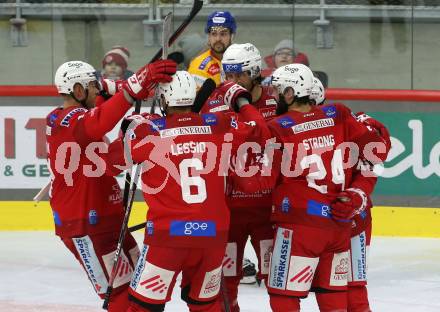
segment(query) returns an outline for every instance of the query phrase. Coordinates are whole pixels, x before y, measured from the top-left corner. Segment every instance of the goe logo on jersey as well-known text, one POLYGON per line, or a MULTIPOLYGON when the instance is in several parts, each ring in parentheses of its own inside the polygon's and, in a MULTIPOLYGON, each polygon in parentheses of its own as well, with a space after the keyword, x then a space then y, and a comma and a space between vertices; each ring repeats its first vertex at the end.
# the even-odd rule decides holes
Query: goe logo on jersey
POLYGON ((331 210, 329 205, 327 204, 318 202, 313 200, 309 200, 307 203, 307 212, 308 214, 322 217, 327 218, 331 218, 331 210))
POLYGON ((170 236, 186 236, 207 237, 212 237, 216 236, 216 223, 212 221, 172 221, 170 225, 170 236))

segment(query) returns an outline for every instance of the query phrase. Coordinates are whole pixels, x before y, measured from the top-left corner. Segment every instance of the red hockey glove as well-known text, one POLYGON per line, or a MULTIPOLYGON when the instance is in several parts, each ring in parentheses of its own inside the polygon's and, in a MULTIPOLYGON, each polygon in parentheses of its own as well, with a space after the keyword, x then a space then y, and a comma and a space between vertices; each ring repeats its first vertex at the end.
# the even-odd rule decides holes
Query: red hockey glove
POLYGON ((333 219, 338 220, 350 220, 356 215, 362 212, 366 209, 367 205, 367 197, 366 193, 359 189, 355 188, 350 188, 338 194, 337 198, 331 205, 331 214, 333 219))
POLYGON ((150 91, 155 87, 157 83, 164 83, 172 81, 172 75, 177 71, 177 66, 175 62, 171 60, 158 60, 143 67, 125 81, 124 82, 122 87, 129 95, 135 99, 141 100, 147 98, 150 91))
POLYGON ((132 122, 135 122, 135 125, 140 124, 146 119, 143 115, 135 113, 134 113, 131 115, 123 118, 121 123, 120 132, 121 137, 125 137, 125 134, 129 126, 132 122))
POLYGON ((99 82, 99 86, 100 90, 99 95, 100 95, 106 100, 110 98, 114 95, 120 90, 121 90, 124 82, 123 80, 114 80, 101 78, 99 82))
POLYGON ((246 99, 250 104, 252 101, 252 97, 249 91, 237 84, 231 81, 226 81, 219 86, 220 90, 224 92, 224 100, 225 104, 232 108, 235 112, 238 112, 240 107, 239 108, 238 99, 242 98, 246 99))
POLYGON ((382 138, 385 144, 386 148, 386 153, 388 153, 391 147, 390 135, 388 130, 382 123, 368 115, 363 112, 358 112, 356 115, 357 121, 361 122, 371 130, 376 130, 382 138))
POLYGON ((102 79, 100 80, 101 90, 104 92, 110 96, 111 96, 115 95, 117 91, 121 90, 122 87, 124 82, 123 80, 116 80, 106 79, 102 79))

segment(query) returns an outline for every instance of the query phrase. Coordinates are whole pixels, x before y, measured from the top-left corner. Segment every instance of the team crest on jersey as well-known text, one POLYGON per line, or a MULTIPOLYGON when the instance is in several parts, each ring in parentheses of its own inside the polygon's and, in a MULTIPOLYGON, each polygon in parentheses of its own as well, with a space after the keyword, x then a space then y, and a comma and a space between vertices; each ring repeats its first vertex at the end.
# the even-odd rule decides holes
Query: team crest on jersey
POLYGON ((152 120, 153 125, 151 125, 151 130, 156 131, 164 129, 166 125, 165 118, 160 118, 158 119, 152 120))
POLYGON ((280 118, 278 118, 277 121, 283 129, 284 128, 289 128, 296 124, 295 123, 290 117, 286 116, 280 118))
POLYGON ((200 71, 201 70, 204 70, 206 66, 212 59, 212 58, 213 57, 209 56, 207 57, 203 60, 199 66, 200 71))
POLYGON ((337 113, 337 110, 335 106, 331 105, 327 106, 322 107, 322 111, 324 112, 327 117, 331 117, 332 118, 336 117, 337 113))
POLYGON ((218 117, 214 114, 203 114, 202 116, 205 125, 216 125, 218 121, 217 118, 218 117))
POLYGON ((210 66, 208 69, 208 73, 213 76, 219 73, 220 72, 220 68, 218 64, 216 63, 215 63, 211 65, 210 66))

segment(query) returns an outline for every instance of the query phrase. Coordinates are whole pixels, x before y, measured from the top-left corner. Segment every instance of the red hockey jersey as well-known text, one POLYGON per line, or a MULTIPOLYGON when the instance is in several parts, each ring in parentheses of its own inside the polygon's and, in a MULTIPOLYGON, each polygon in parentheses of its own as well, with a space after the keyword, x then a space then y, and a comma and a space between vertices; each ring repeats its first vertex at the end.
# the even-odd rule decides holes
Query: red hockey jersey
POLYGON ((143 195, 149 207, 147 215, 147 224, 144 242, 149 245, 184 247, 200 247, 225 244, 229 225, 229 211, 226 204, 225 193, 225 177, 229 169, 229 158, 239 144, 249 138, 255 140, 268 135, 268 130, 262 117, 251 105, 246 105, 239 110, 246 120, 254 120, 257 126, 249 126, 223 114, 198 114, 194 113, 172 114, 166 117, 153 120, 151 125, 145 124, 139 125, 131 135, 131 149, 134 162, 143 163, 142 186, 143 195))
MULTIPOLYGON (((356 121, 350 110, 342 104, 313 107, 307 112, 290 111, 272 120, 269 124, 272 133, 283 149, 282 153, 275 150, 272 167, 270 162, 268 167, 272 170, 269 175, 264 173, 257 179, 251 179, 245 184, 240 185, 246 190, 254 190, 257 184, 259 189, 264 189, 277 184, 273 194, 273 203, 272 220, 281 223, 296 223, 322 227, 347 226, 350 222, 336 222, 331 218, 330 209, 330 203, 334 200, 336 195, 351 184, 353 171, 358 163, 359 153, 349 153, 348 142, 353 142, 350 146, 364 155, 366 146, 371 142, 383 143, 378 134, 368 130, 366 126, 356 121)), ((367 154, 369 160, 379 162, 384 159, 385 154, 379 151, 373 156, 367 154)))
MULTIPOLYGON (((261 208, 271 208, 271 189, 259 190, 255 192, 249 193, 233 188, 239 182, 231 181, 231 179, 249 179, 246 177, 242 177, 235 175, 227 181, 230 182, 229 193, 227 200, 228 206, 232 209, 247 209, 255 213, 260 213, 264 216, 268 215, 266 211, 261 211, 261 208)), ((252 104, 257 109, 267 122, 276 116, 276 111, 277 103, 274 97, 270 94, 269 87, 263 86, 260 98, 252 104)), ((235 114, 224 102, 224 90, 218 87, 208 99, 202 108, 202 112, 222 112, 228 114, 235 114)), ((262 157, 262 155, 252 155, 249 153, 246 155, 242 155, 245 159, 241 159, 243 167, 245 167, 251 164, 255 165, 256 159, 262 157)), ((240 116, 237 117, 241 121, 240 116)))
POLYGON ((52 182, 50 194, 50 202, 54 216, 56 234, 63 237, 71 237, 116 231, 120 229, 123 216, 123 209, 121 191, 115 177, 104 175, 108 168, 105 164, 108 157, 107 146, 103 139, 104 135, 109 132, 132 106, 125 99, 122 93, 118 93, 98 107, 88 110, 80 106, 65 108, 55 108, 47 117, 47 128, 46 132, 48 160, 52 176, 52 182))

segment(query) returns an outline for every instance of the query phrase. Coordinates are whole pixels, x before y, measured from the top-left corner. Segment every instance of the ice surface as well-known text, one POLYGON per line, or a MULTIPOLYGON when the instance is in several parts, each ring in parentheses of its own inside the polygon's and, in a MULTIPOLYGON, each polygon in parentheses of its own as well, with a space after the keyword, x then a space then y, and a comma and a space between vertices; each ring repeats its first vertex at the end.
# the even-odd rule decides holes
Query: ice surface
MULTIPOLYGON (((100 302, 79 265, 57 237, 51 232, 0 232, 0 311, 17 312, 29 312, 38 311, 51 312, 60 311, 65 312, 102 311, 100 302)), ((402 238, 394 238, 374 237, 370 254, 369 283, 370 301, 374 312, 440 312, 440 239, 402 238)), ((255 285, 240 285, 239 300, 243 312, 261 312, 270 311, 266 289, 255 285)), ((168 303, 165 311, 174 312, 187 311, 185 304, 181 302, 179 287, 175 288, 172 301, 168 303)), ((302 301, 302 312, 318 311, 313 295, 302 301)), ((245 254, 252 259, 256 259, 252 250, 248 247, 245 254)), ((141 242, 141 233, 137 233, 136 238, 141 242)))

